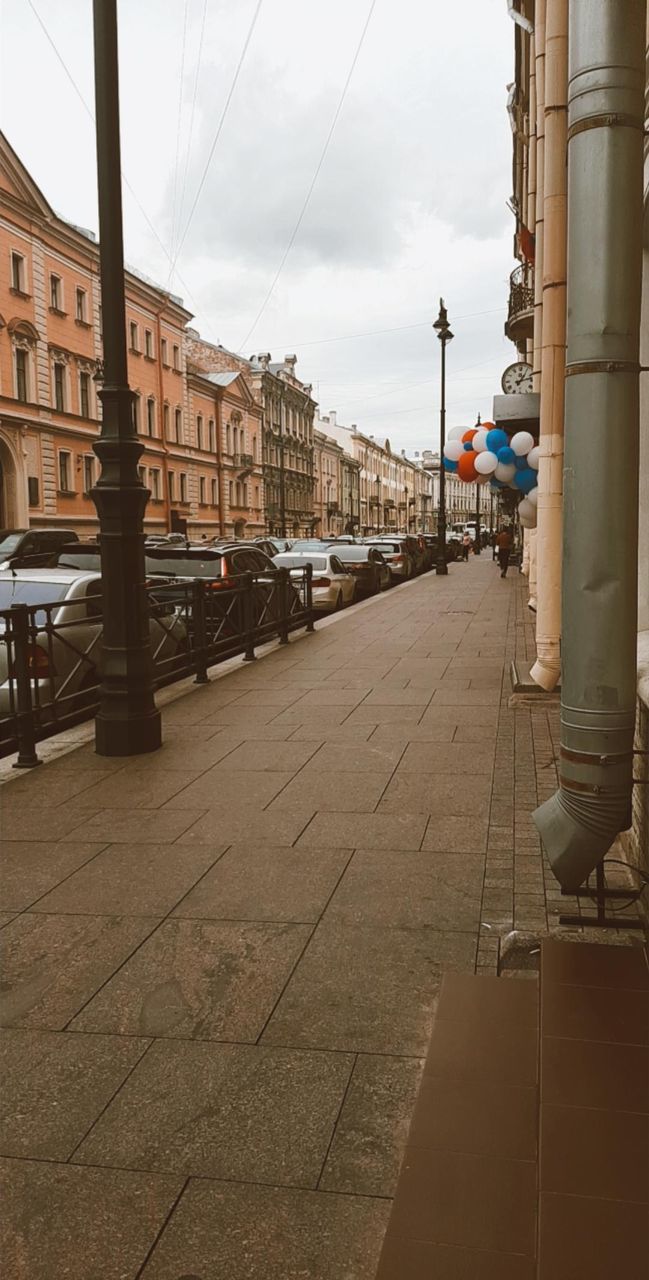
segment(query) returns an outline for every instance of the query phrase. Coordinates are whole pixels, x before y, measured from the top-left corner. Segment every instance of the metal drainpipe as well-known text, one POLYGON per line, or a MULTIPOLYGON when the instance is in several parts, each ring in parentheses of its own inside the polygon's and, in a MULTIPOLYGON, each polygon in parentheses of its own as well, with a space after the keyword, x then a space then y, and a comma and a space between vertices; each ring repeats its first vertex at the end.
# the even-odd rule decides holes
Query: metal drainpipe
POLYGON ((630 826, 636 686, 639 408, 639 339, 642 267, 644 55, 646 0, 571 0, 569 37, 568 222, 568 316, 565 414, 566 424, 564 482, 562 697, 559 791, 532 814, 556 877, 565 889, 577 888, 605 856, 618 833, 630 826))
POLYGON ((531 677, 543 690, 552 691, 560 677, 562 514, 562 490, 566 321, 566 235, 567 201, 566 174, 568 38, 568 0, 547 0, 545 18, 545 80, 544 103, 545 125, 544 165, 544 218, 543 231, 541 393, 540 431, 540 464, 538 476, 537 575, 536 660, 531 670, 531 677))

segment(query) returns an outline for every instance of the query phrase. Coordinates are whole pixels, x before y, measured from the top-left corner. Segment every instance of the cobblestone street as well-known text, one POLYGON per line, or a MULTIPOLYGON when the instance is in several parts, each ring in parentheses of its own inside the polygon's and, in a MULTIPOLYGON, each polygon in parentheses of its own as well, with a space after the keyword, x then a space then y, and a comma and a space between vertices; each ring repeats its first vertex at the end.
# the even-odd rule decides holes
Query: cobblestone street
POLYGON ((239 663, 165 705, 163 750, 127 762, 97 757, 90 742, 6 783, 3 792, 4 859, 1 908, 6 949, 3 997, 3 1153, 10 1177, 5 1197, 7 1274, 32 1280, 101 1276, 102 1280, 176 1280, 181 1274, 208 1280, 373 1280, 444 971, 497 973, 500 940, 513 928, 540 933, 555 925, 560 896, 545 868, 529 813, 556 785, 554 744, 558 700, 511 707, 510 659, 525 659, 530 628, 519 574, 502 581, 489 554, 438 577, 432 574, 336 618, 248 665, 239 663))

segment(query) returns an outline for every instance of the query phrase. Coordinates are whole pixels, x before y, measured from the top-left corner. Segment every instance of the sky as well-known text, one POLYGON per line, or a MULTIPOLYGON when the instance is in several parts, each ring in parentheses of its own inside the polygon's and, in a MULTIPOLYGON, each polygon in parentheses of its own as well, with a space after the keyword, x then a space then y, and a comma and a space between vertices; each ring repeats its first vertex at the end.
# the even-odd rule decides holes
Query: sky
MULTIPOLYGON (((503 333, 513 246, 513 217, 505 204, 511 192, 511 135, 506 108, 507 85, 513 77, 514 29, 503 0, 231 0, 121 0, 119 7, 120 71, 125 255, 129 263, 182 297, 202 335, 246 356, 268 350, 275 360, 296 352, 298 376, 312 384, 321 410, 409 451, 436 446, 439 436, 439 344, 431 327, 443 295, 455 337, 447 350, 447 425, 473 424, 477 413, 489 419, 503 369, 517 357, 503 333)), ((54 209, 75 224, 97 231, 91 0, 0 0, 0 115, 3 131, 54 209)))

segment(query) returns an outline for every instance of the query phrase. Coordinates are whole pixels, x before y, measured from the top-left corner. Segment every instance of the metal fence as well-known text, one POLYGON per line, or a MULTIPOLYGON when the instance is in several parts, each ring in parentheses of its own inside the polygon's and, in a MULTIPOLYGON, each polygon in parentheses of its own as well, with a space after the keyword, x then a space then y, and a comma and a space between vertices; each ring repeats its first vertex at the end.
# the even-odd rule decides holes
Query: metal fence
MULTIPOLYGON (((94 716, 99 706, 99 677, 103 623, 100 594, 89 594, 86 598, 29 605, 20 603, 0 612, 0 758, 18 752, 17 764, 25 767, 37 763, 35 744, 94 716)), ((302 569, 266 571, 216 579, 165 579, 146 586, 156 689, 193 675, 196 683, 207 683, 209 668, 241 653, 247 662, 255 659, 255 648, 278 637, 281 643, 288 643, 290 633, 302 628, 314 631, 311 564, 302 569)))

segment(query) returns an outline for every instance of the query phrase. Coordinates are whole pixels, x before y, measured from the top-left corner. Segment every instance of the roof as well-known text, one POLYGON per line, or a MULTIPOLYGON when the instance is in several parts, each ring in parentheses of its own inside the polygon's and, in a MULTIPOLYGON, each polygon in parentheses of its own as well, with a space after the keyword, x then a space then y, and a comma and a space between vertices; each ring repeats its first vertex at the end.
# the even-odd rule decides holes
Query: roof
POLYGON ((237 378, 241 376, 240 371, 227 371, 200 373, 206 380, 213 384, 226 387, 230 385, 237 378))

